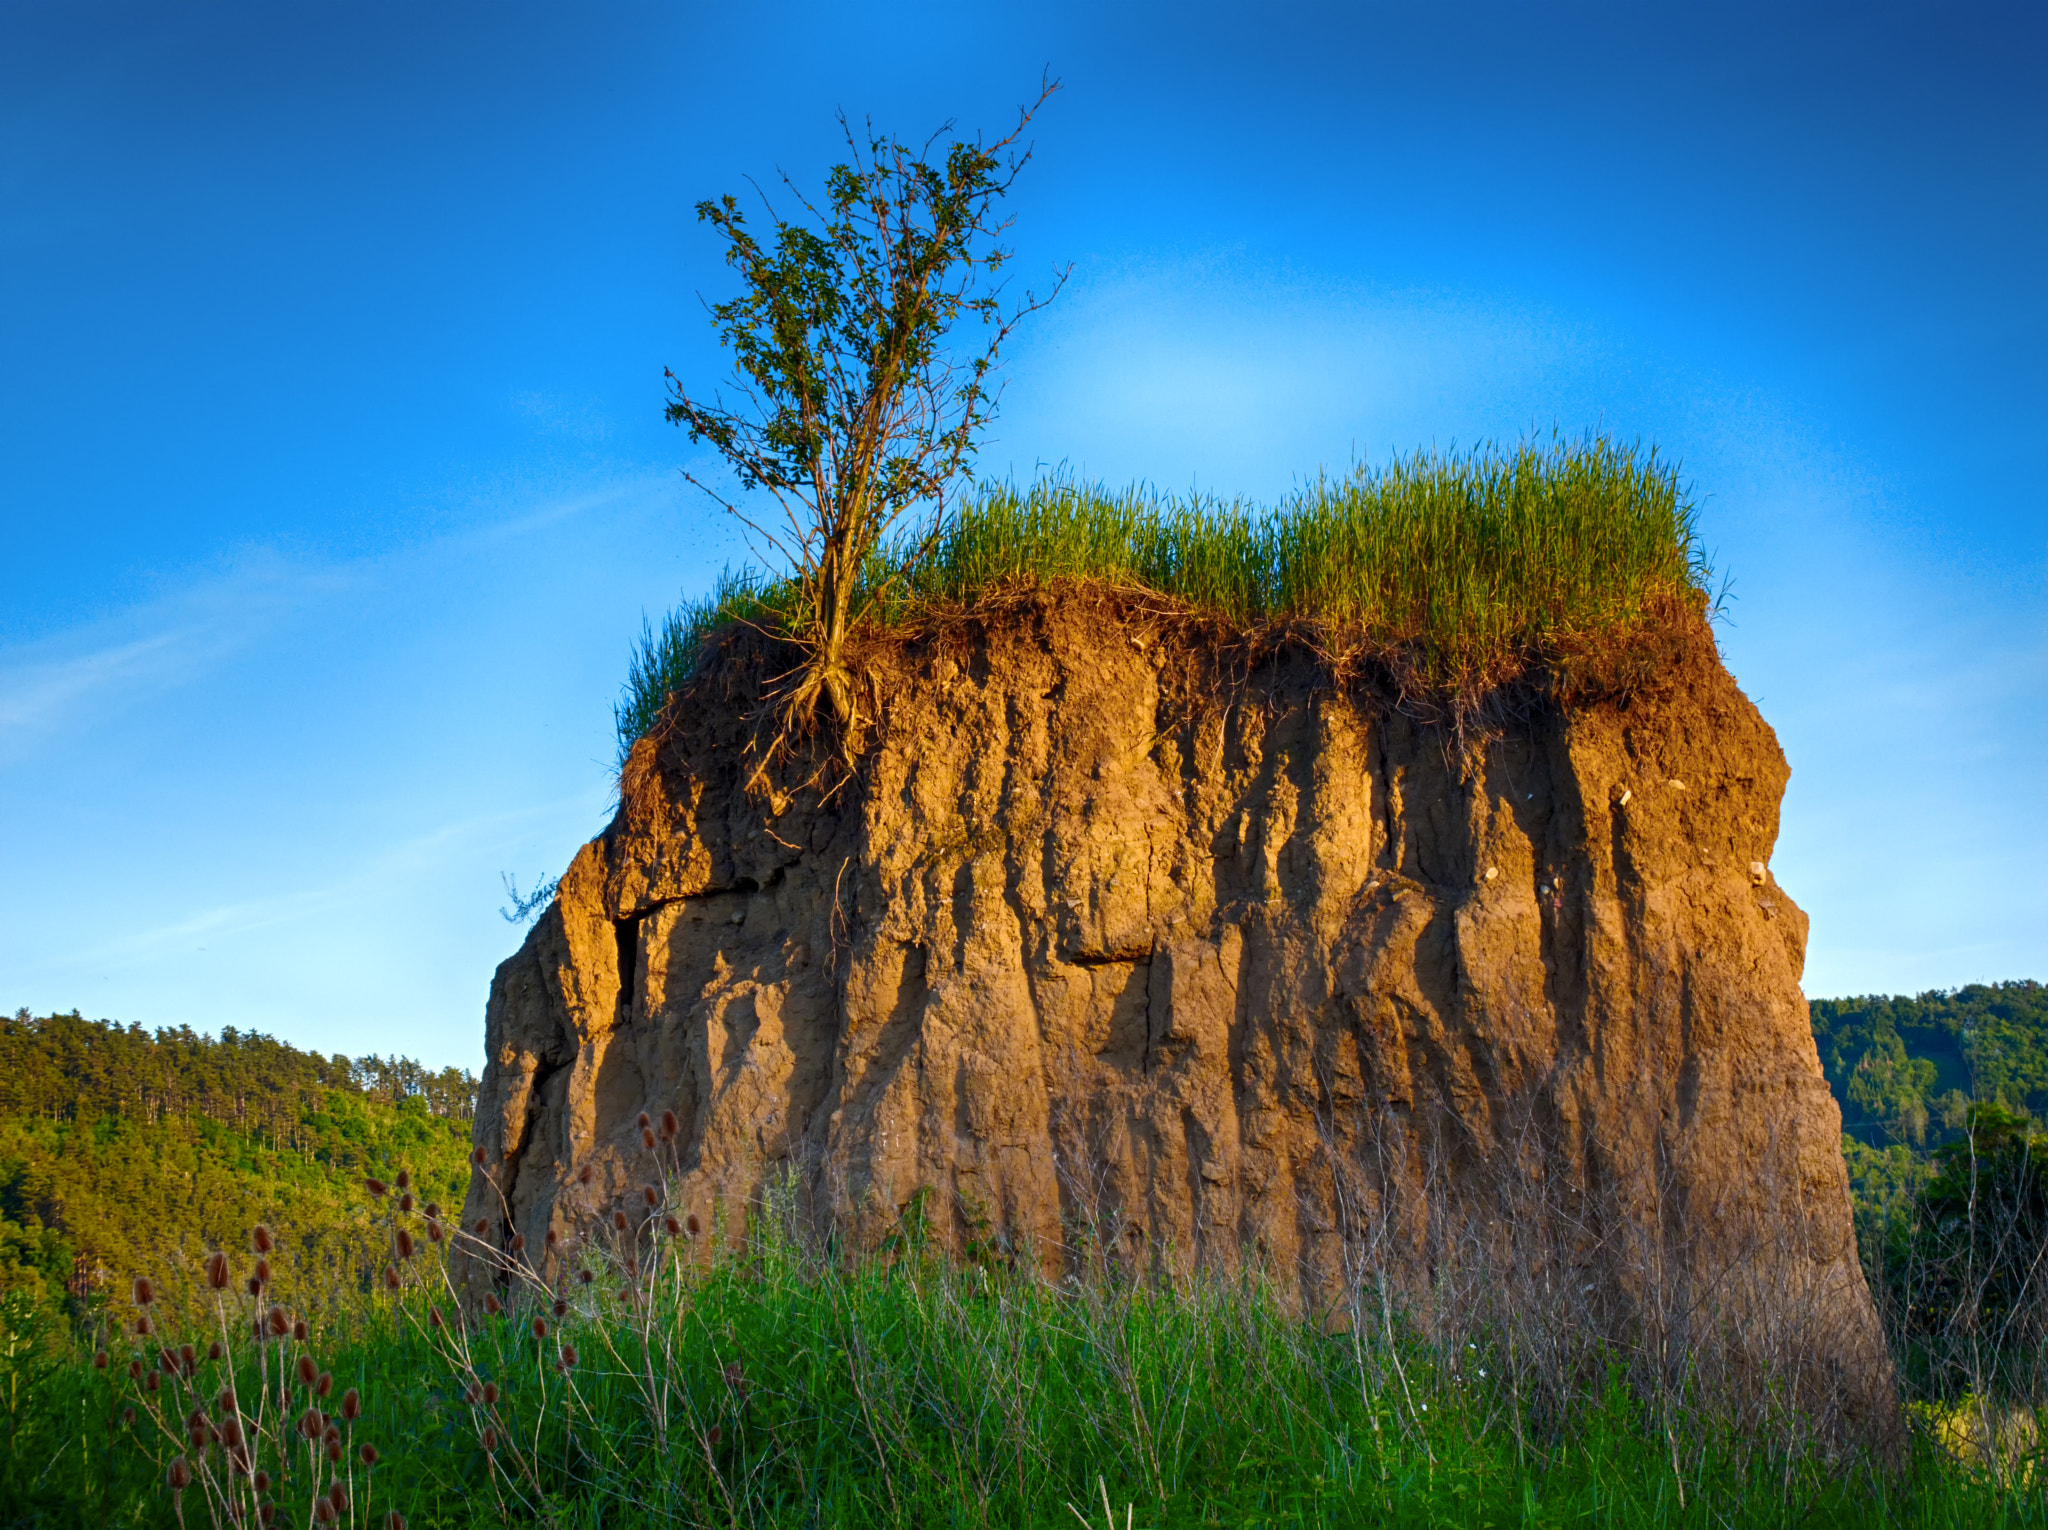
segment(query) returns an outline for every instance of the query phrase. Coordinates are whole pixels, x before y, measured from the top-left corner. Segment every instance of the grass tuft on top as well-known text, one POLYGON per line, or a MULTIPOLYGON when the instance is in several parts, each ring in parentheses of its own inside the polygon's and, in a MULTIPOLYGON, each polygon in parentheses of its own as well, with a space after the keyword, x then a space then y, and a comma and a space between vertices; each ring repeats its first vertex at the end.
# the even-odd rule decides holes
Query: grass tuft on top
MULTIPOLYGON (((1590 436, 1412 457, 1304 486, 1273 507, 1131 489, 1119 493, 1061 478, 985 487, 935 530, 882 548, 864 573, 871 625, 889 630, 937 609, 965 606, 996 592, 1061 580, 1095 581, 1164 595, 1248 631, 1286 625, 1309 629, 1328 649, 1385 656, 1418 688, 1463 702, 1605 641, 1666 622, 1674 610, 1704 610, 1710 578, 1690 502, 1676 471, 1654 451, 1590 436)), ((726 571, 709 597, 671 612, 659 632, 645 625, 616 714, 622 754, 655 723, 669 694, 686 683, 716 632, 735 620, 778 631, 794 604, 792 587, 749 570, 726 571)))

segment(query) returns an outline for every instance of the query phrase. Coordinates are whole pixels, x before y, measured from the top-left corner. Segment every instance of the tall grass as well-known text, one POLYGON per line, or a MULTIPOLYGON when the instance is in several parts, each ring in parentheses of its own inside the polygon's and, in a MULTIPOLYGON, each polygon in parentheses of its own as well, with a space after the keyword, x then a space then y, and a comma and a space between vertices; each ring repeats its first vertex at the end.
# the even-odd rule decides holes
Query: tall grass
MULTIPOLYGON (((1360 467, 1342 479, 1320 478, 1271 508, 1133 489, 1118 493, 1060 478, 983 489, 942 525, 886 548, 871 561, 864 581, 876 621, 886 628, 935 607, 971 602, 991 591, 1063 579, 1093 580, 1155 592, 1244 627, 1290 622, 1316 625, 1340 641, 1397 654, 1423 683, 1452 695, 1497 684, 1586 640, 1657 618, 1675 601, 1704 601, 1708 575, 1691 504, 1673 468, 1655 453, 1590 436, 1459 454, 1418 454, 1382 470, 1360 467)), ((728 620, 750 620, 774 628, 789 597, 775 582, 746 573, 725 576, 709 598, 673 612, 659 631, 644 630, 617 714, 622 749, 653 724, 666 695, 686 681, 706 638, 728 620)))
MULTIPOLYGON (((663 1211, 661 1190, 626 1230, 594 1215, 543 1270, 478 1238, 468 1252, 498 1274, 483 1305, 459 1314, 442 1239, 423 1235, 355 1312, 255 1336, 250 1321, 269 1308, 229 1282, 218 1319, 193 1332, 102 1332, 110 1363, 94 1367, 92 1334, 66 1335, 19 1308, 0 1309, 0 1400, 8 1449, 0 1463, 0 1524, 167 1526, 264 1522, 431 1526, 1072 1526, 1076 1517, 1141 1527, 1213 1525, 2048 1526, 2031 1461, 1985 1470, 1923 1438, 1902 1471, 1755 1436, 1633 1394, 1618 1364, 1570 1398, 1534 1402, 1510 1382, 1515 1360, 1479 1331, 1448 1345, 1392 1318, 1333 1324, 1294 1316, 1255 1278, 1136 1282, 1106 1273, 1051 1283, 1033 1272, 945 1259, 908 1216, 890 1255, 841 1260, 802 1242, 772 1204, 746 1241, 716 1250, 663 1211), (346 1508, 330 1521, 312 1509, 314 1492, 346 1508)), ((391 1210, 393 1247, 432 1221, 391 1210)))

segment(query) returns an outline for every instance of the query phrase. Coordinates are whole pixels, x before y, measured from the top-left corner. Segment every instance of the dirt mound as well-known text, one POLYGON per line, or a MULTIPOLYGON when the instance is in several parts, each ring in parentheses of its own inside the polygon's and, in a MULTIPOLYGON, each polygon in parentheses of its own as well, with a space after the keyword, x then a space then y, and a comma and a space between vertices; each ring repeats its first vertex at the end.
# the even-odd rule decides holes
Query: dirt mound
POLYGON ((1064 1272, 1098 1260, 1162 1274, 1257 1263, 1312 1309, 1336 1311, 1365 1284, 1553 1319, 1648 1352, 1800 1368, 1801 1389, 1868 1421, 1889 1408, 1876 1320, 1857 1265, 1838 1123, 1798 989, 1807 920, 1768 873, 1787 768, 1773 735, 1698 633, 1653 692, 1565 709, 1534 704, 1483 742, 1461 744, 1382 697, 1332 687, 1322 658, 1286 644, 1223 653, 1211 634, 1138 604, 1072 596, 1014 603, 995 620, 955 622, 870 655, 880 707, 854 783, 748 794, 743 660, 631 754, 616 821, 570 865, 555 903, 494 978, 467 1219, 535 1250, 637 1196, 660 1171, 637 1117, 679 1117, 669 1205, 732 1230, 780 1183, 815 1224, 857 1247, 884 1239, 915 1197, 954 1248, 1064 1272))

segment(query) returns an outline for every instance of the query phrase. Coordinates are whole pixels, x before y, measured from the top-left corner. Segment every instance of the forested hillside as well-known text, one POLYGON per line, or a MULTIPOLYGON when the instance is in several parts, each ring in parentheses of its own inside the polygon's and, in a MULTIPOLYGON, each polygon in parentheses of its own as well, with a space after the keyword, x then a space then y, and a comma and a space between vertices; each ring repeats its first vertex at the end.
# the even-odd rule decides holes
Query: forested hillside
POLYGON ((1938 1149, 1962 1140, 1970 1106, 1981 1102, 2038 1121, 2048 1116, 2048 986, 2029 980, 1927 992, 1915 997, 1873 996, 1813 1001, 1809 1007, 1821 1063, 1843 1114, 1844 1147, 1858 1209, 1865 1220, 1903 1209, 1935 1172, 1938 1149))
POLYGON ((1905 997, 1867 997, 1812 1001, 1810 1011, 1821 1062, 1844 1115, 1844 1130, 1871 1145, 1932 1145, 1960 1134, 1965 1108, 1974 1101, 1994 1103, 2038 1117, 2048 1114, 2048 988, 2035 981, 2015 981, 1905 997))
POLYGON ((15 1289, 83 1315, 122 1290, 137 1272, 154 1275, 178 1301, 201 1252, 212 1245, 242 1246, 256 1221, 268 1223, 293 1257, 278 1262, 302 1283, 291 1299, 313 1305, 362 1279, 374 1243, 360 1192, 362 1176, 408 1166, 428 1195, 460 1201, 476 1080, 453 1068, 433 1074, 408 1059, 321 1057, 262 1035, 225 1029, 216 1040, 185 1029, 150 1032, 69 1014, 36 1017, 22 1011, 0 1021, 0 1289, 15 1289))

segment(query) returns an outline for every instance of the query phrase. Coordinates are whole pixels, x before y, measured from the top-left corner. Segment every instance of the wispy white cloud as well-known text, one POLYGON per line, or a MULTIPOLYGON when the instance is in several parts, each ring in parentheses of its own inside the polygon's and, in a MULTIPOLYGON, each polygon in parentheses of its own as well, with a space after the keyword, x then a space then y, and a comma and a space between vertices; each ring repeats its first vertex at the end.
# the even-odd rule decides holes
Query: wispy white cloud
POLYGON ((492 521, 475 531, 449 539, 453 550, 472 543, 519 538, 606 507, 674 493, 678 479, 673 469, 637 473, 599 486, 543 497, 537 505, 506 518, 492 521))
POLYGON ((130 699, 155 696, 187 683, 249 645, 286 613, 304 608, 350 584, 348 569, 295 564, 267 549, 244 554, 224 571, 209 571, 147 602, 35 642, 0 650, 0 758, 18 757, 40 740, 124 709, 130 699))
POLYGON ((477 846, 506 839, 521 826, 556 821, 587 806, 585 798, 576 797, 452 821, 437 828, 366 852, 345 876, 314 886, 183 911, 173 918, 91 946, 53 956, 51 968, 141 964, 181 954, 207 942, 228 942, 259 932, 332 916, 345 910, 390 897, 395 884, 421 877, 471 853, 477 846))
POLYGON ((315 614, 334 600, 396 585, 435 566, 459 561, 490 544, 531 536, 580 516, 674 492, 673 473, 641 470, 567 488, 504 490, 494 495, 508 506, 478 522, 365 558, 321 561, 262 547, 244 549, 224 565, 192 573, 148 600, 50 636, 0 649, 0 762, 20 758, 79 729, 119 715, 131 706, 193 682, 289 623, 315 614))
POLYGON ((204 629, 191 626, 158 633, 58 660, 21 664, 0 671, 0 742, 18 732, 50 726, 104 688, 171 681, 193 665, 206 636, 204 629))

